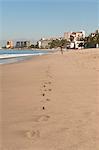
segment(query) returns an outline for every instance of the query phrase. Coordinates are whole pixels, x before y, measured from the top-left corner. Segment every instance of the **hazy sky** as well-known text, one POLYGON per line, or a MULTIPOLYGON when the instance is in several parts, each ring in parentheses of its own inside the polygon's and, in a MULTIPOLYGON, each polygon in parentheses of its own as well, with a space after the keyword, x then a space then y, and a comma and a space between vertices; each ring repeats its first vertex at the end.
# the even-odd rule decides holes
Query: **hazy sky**
POLYGON ((38 39, 42 37, 59 36, 63 36, 64 32, 67 31, 76 31, 84 29, 87 33, 94 32, 98 27, 99 29, 99 1, 97 0, 0 0, 0 40, 17 39, 38 39))

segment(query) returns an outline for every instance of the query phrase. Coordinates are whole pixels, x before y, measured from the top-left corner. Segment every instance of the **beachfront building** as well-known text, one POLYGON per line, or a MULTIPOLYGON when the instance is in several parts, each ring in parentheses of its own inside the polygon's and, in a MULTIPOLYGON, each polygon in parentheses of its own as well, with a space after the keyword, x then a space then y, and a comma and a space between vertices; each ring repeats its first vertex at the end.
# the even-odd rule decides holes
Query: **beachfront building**
POLYGON ((50 47, 49 43, 53 40, 49 39, 46 39, 42 38, 42 39, 38 41, 38 47, 40 48, 49 49, 50 47))
POLYGON ((19 48, 29 48, 31 44, 30 41, 17 41, 16 44, 16 46, 14 47, 19 48))
POLYGON ((94 32, 97 34, 99 34, 99 29, 98 29, 94 32))
POLYGON ((14 41, 7 41, 6 48, 11 49, 14 47, 13 42, 14 41))
POLYGON ((96 33, 91 33, 91 37, 95 37, 96 33))
POLYGON ((52 37, 48 38, 44 39, 46 38, 42 38, 42 39, 38 41, 38 47, 40 48, 49 49, 50 48, 50 44, 52 41, 57 39, 58 40, 62 40, 64 38, 62 37, 52 37))
POLYGON ((74 41, 79 41, 84 38, 85 38, 85 32, 83 31, 79 31, 81 32, 72 32, 72 36, 74 37, 74 41))
POLYGON ((85 38, 85 31, 80 31, 78 32, 65 32, 64 35, 64 39, 68 40, 66 41, 71 41, 71 37, 73 37, 73 41, 75 41, 79 40, 83 38, 85 38))
POLYGON ((98 28, 95 32, 91 33, 91 37, 95 37, 97 33, 98 34, 99 34, 99 30, 98 28))
POLYGON ((65 38, 68 42, 70 39, 71 32, 65 32, 64 35, 64 40, 65 38))
POLYGON ((78 45, 82 45, 81 49, 82 48, 83 48, 84 43, 83 39, 85 38, 85 31, 81 30, 83 31, 73 32, 65 32, 64 35, 64 39, 65 39, 71 43, 68 45, 68 47, 73 49, 76 48, 77 49, 81 47, 78 45))

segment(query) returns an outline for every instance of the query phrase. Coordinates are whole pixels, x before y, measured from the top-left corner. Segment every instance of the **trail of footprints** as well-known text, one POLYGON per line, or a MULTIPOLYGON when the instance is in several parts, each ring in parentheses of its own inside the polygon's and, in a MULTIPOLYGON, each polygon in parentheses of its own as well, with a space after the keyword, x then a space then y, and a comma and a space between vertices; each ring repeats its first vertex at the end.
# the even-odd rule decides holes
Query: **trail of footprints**
MULTIPOLYGON (((48 70, 46 72, 46 76, 47 78, 45 82, 44 80, 41 86, 41 90, 40 90, 42 98, 41 96, 42 100, 43 98, 42 103, 42 108, 41 109, 43 114, 41 115, 39 115, 35 116, 34 114, 33 118, 33 122, 39 123, 42 122, 47 122, 50 118, 50 117, 47 113, 46 115, 46 110, 47 104, 45 107, 45 101, 46 103, 51 101, 50 96, 51 91, 52 93, 51 83, 52 85, 52 76, 50 74, 50 70, 48 66, 48 70)), ((40 131, 38 130, 28 130, 25 135, 28 139, 34 140, 40 137, 40 131)))
MULTIPOLYGON (((52 91, 51 84, 52 86, 52 76, 50 72, 51 72, 50 69, 49 65, 47 70, 46 73, 47 80, 45 81, 43 81, 42 86, 42 91, 41 89, 43 100, 43 102, 46 102, 44 101, 49 102, 51 100, 50 97, 50 95, 52 91)), ((46 103, 43 104, 42 109, 45 110, 46 109, 44 104, 46 103)))
MULTIPOLYGON (((42 95, 43 97, 47 95, 45 94, 49 94, 47 93, 52 91, 52 89, 48 87, 50 86, 48 85, 52 85, 51 84, 50 80, 49 82, 44 82, 43 86, 42 95)), ((50 101, 50 98, 46 98, 46 101, 50 101)))

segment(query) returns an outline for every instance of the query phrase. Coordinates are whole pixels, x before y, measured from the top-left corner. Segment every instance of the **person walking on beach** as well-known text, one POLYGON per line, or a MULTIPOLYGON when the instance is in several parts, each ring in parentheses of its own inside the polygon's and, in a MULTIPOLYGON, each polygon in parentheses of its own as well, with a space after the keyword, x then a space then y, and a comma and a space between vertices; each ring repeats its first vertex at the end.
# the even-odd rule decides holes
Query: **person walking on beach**
POLYGON ((60 46, 61 54, 63 54, 63 51, 62 46, 60 46))

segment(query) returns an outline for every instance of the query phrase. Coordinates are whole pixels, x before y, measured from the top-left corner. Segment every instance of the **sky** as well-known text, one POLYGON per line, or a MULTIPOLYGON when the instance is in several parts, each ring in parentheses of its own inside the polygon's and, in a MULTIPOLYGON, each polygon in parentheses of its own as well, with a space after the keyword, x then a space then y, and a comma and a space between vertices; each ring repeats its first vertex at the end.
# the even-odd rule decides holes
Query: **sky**
POLYGON ((95 31, 99 26, 99 0, 0 0, 0 41, 5 40, 18 40, 23 39, 30 40, 34 40, 34 41, 39 39, 42 37, 50 37, 63 36, 64 32, 69 31, 74 31, 85 30, 87 34, 88 34, 95 31))

